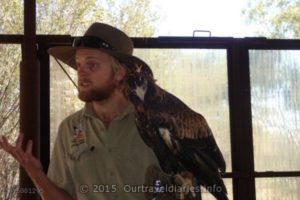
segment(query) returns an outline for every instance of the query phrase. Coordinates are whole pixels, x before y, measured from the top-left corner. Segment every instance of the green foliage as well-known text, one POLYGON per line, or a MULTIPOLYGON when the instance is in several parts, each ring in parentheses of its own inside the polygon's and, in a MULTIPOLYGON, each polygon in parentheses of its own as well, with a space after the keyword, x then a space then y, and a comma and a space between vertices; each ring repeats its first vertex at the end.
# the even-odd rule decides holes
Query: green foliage
MULTIPOLYGON (((20 61, 20 45, 6 45, 0 44, 0 135, 6 136, 10 141, 14 141, 19 129, 19 71, 18 69, 20 61)), ((18 171, 19 167, 16 161, 10 156, 0 150, 0 199, 3 200, 17 199, 17 194, 15 188, 18 184, 18 171)), ((0 33, 19 34, 23 34, 23 17, 21 0, 11 0, 9 1, 1 1, 0 12, 0 19, 4 21, 0 23, 0 33)))
MULTIPOLYGON (((88 0, 37 0, 36 12, 37 28, 37 34, 59 34, 82 35, 84 31, 90 24, 97 21, 107 23, 117 27, 123 30, 131 36, 141 36, 145 37, 153 35, 155 30, 154 24, 159 18, 154 8, 153 8, 150 0, 88 0)), ((23 34, 23 0, 2 0, 0 8, 0 18, 4 22, 0 24, 0 33, 7 34, 23 34)))
POLYGON ((254 0, 249 0, 248 5, 243 11, 243 13, 249 23, 255 24, 257 27, 257 33, 262 36, 265 36, 273 38, 300 38, 300 1, 298 0, 254 0))
POLYGON ((97 20, 94 13, 103 12, 103 8, 99 8, 99 10, 96 10, 96 1, 94 0, 87 1, 83 0, 44 0, 37 2, 37 33, 46 34, 71 34, 69 35, 77 34, 81 34, 83 29, 86 29, 86 27, 96 20, 101 21, 102 19, 100 16, 97 20))
POLYGON ((154 28, 154 24, 159 18, 155 11, 148 8, 151 8, 151 4, 149 0, 123 0, 119 1, 113 0, 108 0, 107 5, 106 11, 104 14, 104 18, 108 23, 113 25, 119 28, 125 32, 129 35, 133 37, 141 36, 145 37, 149 37, 153 35, 155 30, 154 28))
POLYGON ((3 34, 22 34, 23 32, 23 6, 22 4, 23 0, 1 0, 0 5, 0 33, 3 34))
POLYGON ((90 24, 96 21, 100 22, 104 22, 120 28, 126 32, 131 36, 149 36, 153 35, 154 31, 153 23, 158 19, 153 9, 151 9, 151 5, 149 0, 123 0, 119 1, 109 0, 91 0, 87 1, 83 0, 45 0, 41 1, 38 1, 37 10, 37 32, 44 34, 61 34, 82 35, 84 31, 90 24))

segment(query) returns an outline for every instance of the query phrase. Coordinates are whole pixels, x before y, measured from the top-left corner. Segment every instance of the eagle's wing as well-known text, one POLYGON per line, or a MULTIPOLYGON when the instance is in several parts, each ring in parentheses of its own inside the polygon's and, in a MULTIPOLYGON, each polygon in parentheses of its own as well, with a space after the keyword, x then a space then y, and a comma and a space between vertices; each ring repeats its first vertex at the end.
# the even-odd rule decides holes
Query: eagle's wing
POLYGON ((172 153, 178 157, 178 161, 185 163, 186 169, 195 175, 199 183, 209 188, 215 185, 221 187, 221 191, 209 191, 219 200, 228 200, 226 188, 219 172, 225 172, 226 166, 223 156, 217 144, 210 128, 206 120, 201 114, 197 113, 192 110, 175 96, 161 89, 160 94, 162 95, 160 99, 156 99, 156 105, 152 105, 152 112, 148 113, 150 118, 153 118, 149 121, 156 121, 152 124, 156 124, 159 130, 161 138, 172 153))
POLYGON ((157 101, 161 108, 156 108, 155 110, 159 109, 159 113, 152 113, 152 115, 159 115, 158 118, 163 118, 164 124, 167 124, 167 130, 162 131, 169 131, 170 136, 164 134, 166 143, 172 144, 176 148, 179 143, 189 148, 194 151, 200 151, 205 154, 209 160, 213 161, 212 163, 216 168, 222 172, 225 172, 226 166, 225 161, 221 152, 219 148, 216 143, 215 139, 211 130, 206 120, 201 114, 197 113, 191 109, 179 99, 175 96, 167 92, 160 88, 158 88, 163 94, 161 100, 157 101), (171 139, 171 141, 167 140, 166 139, 171 139))

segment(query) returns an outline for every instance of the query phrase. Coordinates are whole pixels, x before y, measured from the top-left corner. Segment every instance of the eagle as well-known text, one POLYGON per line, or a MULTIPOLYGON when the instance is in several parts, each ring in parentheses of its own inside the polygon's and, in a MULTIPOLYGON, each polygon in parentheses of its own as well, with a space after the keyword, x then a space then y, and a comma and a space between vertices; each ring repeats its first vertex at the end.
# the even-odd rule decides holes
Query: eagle
MULTIPOLYGON (((225 173, 226 164, 222 154, 216 142, 212 132, 207 122, 203 116, 190 108, 177 97, 158 86, 151 70, 148 66, 140 65, 134 65, 136 66, 127 70, 126 82, 127 84, 127 96, 134 106, 136 115, 136 124, 139 133, 144 142, 153 150, 159 162, 160 167, 165 173, 176 176, 181 176, 182 180, 188 178, 196 180, 196 184, 205 188, 219 188, 215 190, 207 190, 218 200, 228 200, 226 187, 222 179, 221 174, 225 173), (183 176, 188 173, 193 176, 183 176)), ((193 199, 196 199, 197 196, 193 193, 193 199)))

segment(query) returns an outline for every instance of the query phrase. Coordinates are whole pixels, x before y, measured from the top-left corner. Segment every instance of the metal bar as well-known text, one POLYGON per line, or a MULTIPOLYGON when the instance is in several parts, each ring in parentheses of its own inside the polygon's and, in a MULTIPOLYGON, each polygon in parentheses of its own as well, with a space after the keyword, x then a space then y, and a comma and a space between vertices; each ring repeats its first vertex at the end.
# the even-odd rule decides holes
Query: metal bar
POLYGON ((189 37, 160 37, 156 38, 132 38, 134 43, 135 48, 199 48, 209 48, 213 49, 220 48, 225 48, 233 42, 235 40, 232 38, 210 38, 204 37, 206 38, 196 37, 195 38, 189 37))
POLYGON ((25 52, 23 52, 24 59, 32 60, 36 60, 36 13, 36 4, 35 0, 24 0, 24 41, 23 41, 25 52))
MULTIPOLYGON (((69 35, 37 35, 36 38, 37 43, 42 43, 47 45, 48 46, 54 46, 67 45, 71 45, 72 43, 73 38, 69 35)), ((6 35, 0 34, 0 44, 22 44, 24 40, 24 35, 6 35)))
POLYGON ((270 49, 279 50, 284 50, 289 49, 294 50, 300 49, 300 40, 282 39, 272 39, 264 40, 264 42, 260 43, 253 43, 253 41, 249 39, 250 40, 246 40, 245 38, 244 43, 247 45, 248 49, 267 49, 272 50, 270 49))
MULTIPOLYGON (((209 38, 205 37, 169 37, 147 38, 138 38, 134 37, 132 39, 135 45, 135 48, 226 48, 230 45, 234 43, 241 42, 245 43, 248 47, 250 49, 300 49, 300 39, 279 39, 253 38, 242 38, 220 37, 213 37, 209 38)), ((48 47, 49 46, 71 45, 73 38, 69 35, 37 35, 37 42, 47 43, 48 47)), ((0 34, 0 43, 9 44, 19 44, 23 42, 23 35, 6 35, 0 34)))
MULTIPOLYGON (((26 147, 27 140, 33 140, 34 145, 33 148, 33 155, 39 159, 39 146, 40 112, 40 103, 39 99, 40 95, 40 91, 39 82, 40 84, 39 65, 36 55, 36 37, 35 33, 36 29, 35 6, 35 0, 24 0, 24 35, 22 49, 22 60, 20 66, 20 129, 23 134, 24 132, 24 138, 23 149, 27 148, 26 147)), ((36 191, 34 185, 31 180, 28 176, 23 168, 21 166, 20 171, 20 188, 24 191, 36 191)), ((19 194, 21 200, 35 200, 39 198, 38 192, 23 192, 19 194)))
POLYGON ((70 46, 72 43, 73 39, 74 38, 69 35, 38 35, 37 37, 37 41, 39 44, 42 43, 48 46, 48 47, 55 46, 70 46))
POLYGON ((294 171, 296 172, 288 171, 281 171, 279 172, 255 172, 254 175, 256 178, 271 177, 299 177, 300 179, 300 174, 299 170, 298 172, 294 171))
MULTIPOLYGON (((251 109, 251 103, 249 67, 248 51, 242 42, 233 43, 228 50, 228 70, 229 92, 230 121, 231 137, 232 170, 234 174, 254 174, 254 162, 253 143, 252 132, 251 109)), ((253 176, 247 177, 233 177, 233 193, 234 199, 255 200, 255 180, 253 176)))
POLYGON ((265 177, 300 177, 300 171, 279 171, 275 172, 263 172, 245 173, 231 173, 233 172, 226 173, 221 176, 224 178, 247 178, 252 177, 256 178, 265 177))
POLYGON ((23 41, 23 35, 4 35, 0 34, 0 43, 3 44, 21 44, 23 41))
POLYGON ((47 45, 39 42, 38 46, 38 50, 37 55, 39 60, 41 64, 40 65, 40 100, 40 124, 41 122, 40 130, 41 134, 40 135, 40 156, 40 160, 42 164, 45 174, 48 170, 49 163, 50 157, 50 64, 49 55, 47 52, 47 45))

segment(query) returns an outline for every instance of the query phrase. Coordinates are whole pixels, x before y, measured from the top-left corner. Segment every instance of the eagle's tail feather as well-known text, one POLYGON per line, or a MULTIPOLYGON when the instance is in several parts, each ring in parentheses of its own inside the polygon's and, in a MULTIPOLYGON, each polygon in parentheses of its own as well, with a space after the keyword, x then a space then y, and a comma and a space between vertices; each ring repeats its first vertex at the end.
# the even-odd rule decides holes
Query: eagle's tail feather
POLYGON ((209 180, 204 181, 202 176, 201 179, 202 177, 201 183, 202 181, 201 185, 203 185, 206 191, 207 191, 213 195, 217 200, 228 200, 226 187, 225 187, 224 183, 221 179, 213 181, 209 180))
POLYGON ((198 170, 192 170, 195 172, 200 172, 196 175, 198 181, 201 185, 205 187, 205 189, 209 192, 219 200, 228 200, 226 187, 218 170, 217 169, 218 166, 214 163, 214 161, 208 158, 206 154, 203 153, 198 151, 198 152, 194 154, 194 160, 198 163, 194 166, 198 166, 198 170))

